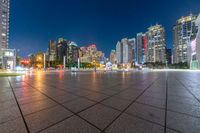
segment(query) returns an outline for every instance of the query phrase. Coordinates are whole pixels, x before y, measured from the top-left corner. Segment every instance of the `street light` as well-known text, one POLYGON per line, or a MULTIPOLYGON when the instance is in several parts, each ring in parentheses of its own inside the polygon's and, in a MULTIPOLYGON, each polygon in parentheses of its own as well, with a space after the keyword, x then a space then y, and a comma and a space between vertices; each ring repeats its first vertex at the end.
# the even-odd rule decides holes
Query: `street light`
POLYGON ((42 59, 41 55, 40 57, 39 55, 37 58, 37 61, 41 61, 42 59))

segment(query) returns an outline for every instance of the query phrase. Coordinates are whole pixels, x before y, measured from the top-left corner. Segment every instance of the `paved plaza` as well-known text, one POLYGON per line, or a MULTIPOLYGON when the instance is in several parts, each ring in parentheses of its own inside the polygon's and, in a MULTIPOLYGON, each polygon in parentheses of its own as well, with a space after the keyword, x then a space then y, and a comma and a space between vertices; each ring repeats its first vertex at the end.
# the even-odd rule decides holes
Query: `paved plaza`
POLYGON ((154 71, 150 72, 96 72, 87 72, 73 73, 60 71, 52 73, 38 72, 32 75, 28 75, 8 78, 4 77, 0 78, 0 133, 8 133, 12 132, 21 133, 69 133, 96 133, 100 132, 107 133, 194 133, 200 133, 200 72, 177 72, 173 71, 163 72, 154 71))

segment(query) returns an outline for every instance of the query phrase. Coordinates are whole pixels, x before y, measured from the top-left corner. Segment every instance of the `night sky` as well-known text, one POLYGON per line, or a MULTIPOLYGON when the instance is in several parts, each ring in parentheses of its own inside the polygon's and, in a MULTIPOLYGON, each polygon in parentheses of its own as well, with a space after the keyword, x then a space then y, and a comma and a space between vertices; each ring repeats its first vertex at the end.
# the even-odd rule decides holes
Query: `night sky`
POLYGON ((166 31, 167 46, 172 48, 172 28, 178 18, 187 15, 192 12, 192 13, 196 14, 200 13, 200 0, 129 0, 11 0, 10 24, 10 42, 9 47, 12 48, 20 49, 20 55, 25 57, 30 53, 34 53, 38 51, 46 51, 50 39, 56 40, 60 37, 76 42, 80 47, 89 43, 96 43, 98 49, 104 51, 108 57, 111 49, 115 49, 117 41, 125 37, 136 37, 136 33, 141 32, 146 32, 148 27, 157 23, 161 24, 165 27, 166 31))

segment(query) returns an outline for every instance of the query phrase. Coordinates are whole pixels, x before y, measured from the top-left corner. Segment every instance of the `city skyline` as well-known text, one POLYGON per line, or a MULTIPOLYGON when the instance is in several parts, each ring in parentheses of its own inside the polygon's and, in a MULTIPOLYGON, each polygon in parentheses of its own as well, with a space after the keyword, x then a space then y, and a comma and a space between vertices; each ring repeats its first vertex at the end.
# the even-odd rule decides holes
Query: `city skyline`
POLYGON ((24 57, 30 53, 34 53, 37 51, 45 51, 49 40, 62 37, 75 42, 80 46, 83 46, 87 44, 95 43, 99 49, 105 52, 106 57, 108 57, 111 49, 114 49, 117 42, 119 40, 126 37, 131 38, 136 37, 136 34, 140 32, 145 32, 150 25, 161 24, 166 30, 166 43, 168 48, 172 48, 173 40, 172 30, 174 25, 176 24, 176 20, 183 16, 186 16, 191 13, 198 15, 200 2, 196 0, 190 1, 169 1, 165 2, 157 0, 153 4, 146 1, 131 1, 127 0, 122 3, 118 1, 114 2, 98 1, 93 2, 88 0, 83 3, 83 1, 74 1, 76 2, 68 1, 66 2, 61 0, 58 2, 52 0, 45 4, 48 1, 43 1, 38 5, 38 1, 29 1, 29 2, 22 0, 15 3, 11 3, 11 11, 10 16, 11 20, 10 31, 10 47, 20 49, 20 55, 24 57), (33 7, 37 5, 37 9, 33 7), (65 5, 71 5, 66 7, 65 5))

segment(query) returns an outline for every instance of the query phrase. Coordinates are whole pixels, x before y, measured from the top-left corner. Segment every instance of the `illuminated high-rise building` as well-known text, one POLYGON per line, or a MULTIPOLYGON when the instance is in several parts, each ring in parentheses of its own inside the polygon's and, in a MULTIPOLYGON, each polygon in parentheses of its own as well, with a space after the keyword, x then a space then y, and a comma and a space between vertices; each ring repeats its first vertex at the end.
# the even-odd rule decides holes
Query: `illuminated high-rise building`
POLYGON ((9 31, 9 5, 10 7, 9 2, 9 0, 0 0, 0 50, 5 49, 9 48, 8 47, 8 43, 9 31))
POLYGON ((187 16, 181 18, 177 20, 176 24, 173 28, 173 63, 188 62, 189 62, 190 58, 190 52, 188 48, 189 45, 190 47, 191 41, 193 41, 195 39, 197 32, 197 26, 195 24, 196 18, 197 20, 197 15, 189 14, 191 15, 187 16))
POLYGON ((56 43, 58 42, 51 40, 50 40, 49 44, 48 53, 49 57, 49 61, 56 61, 57 49, 57 44, 56 43))
POLYGON ((191 68, 189 69, 199 69, 200 67, 200 15, 199 15, 196 20, 195 23, 196 28, 198 32, 197 32, 196 36, 191 38, 190 42, 188 44, 187 49, 187 53, 188 57, 187 58, 189 67, 191 68))
POLYGON ((80 48, 79 53, 80 61, 83 63, 91 63, 95 61, 96 63, 100 63, 100 62, 104 61, 104 53, 102 51, 98 51, 96 45, 97 44, 89 44, 89 45, 81 47, 80 48))
POLYGON ((4 61, 3 60, 3 56, 4 52, 3 50, 8 48, 9 31, 9 11, 10 1, 8 0, 0 0, 0 67, 2 66, 4 61))
POLYGON ((161 26, 163 25, 158 25, 157 23, 157 25, 149 27, 147 33, 146 31, 147 41, 147 53, 146 62, 147 62, 156 63, 154 62, 166 63, 166 48, 165 35, 165 31, 164 27, 161 26))
POLYGON ((196 58, 198 63, 198 67, 200 70, 200 13, 196 21, 196 26, 198 26, 198 32, 196 38, 196 58))
POLYGON ((136 57, 136 62, 139 64, 144 64, 146 62, 147 50, 147 41, 146 34, 140 33, 137 34, 136 51, 135 49, 136 57))
MULTIPOLYGON (((58 43, 56 45, 57 61, 58 61, 62 62, 64 58, 65 55, 66 59, 65 57, 66 60, 66 63, 77 63, 78 61, 79 54, 79 50, 78 46, 75 42, 71 41, 61 38, 59 38, 58 43)), ((54 43, 56 42, 51 42, 52 44, 52 52, 53 54, 55 50, 54 49, 54 43)))
POLYGON ((116 51, 115 50, 111 50, 110 57, 110 61, 113 65, 114 64, 116 63, 116 51))
POLYGON ((135 39, 133 39, 123 38, 122 40, 117 43, 116 47, 116 51, 117 63, 120 64, 129 64, 133 62, 133 56, 134 58, 133 53, 133 48, 135 41, 135 39))

